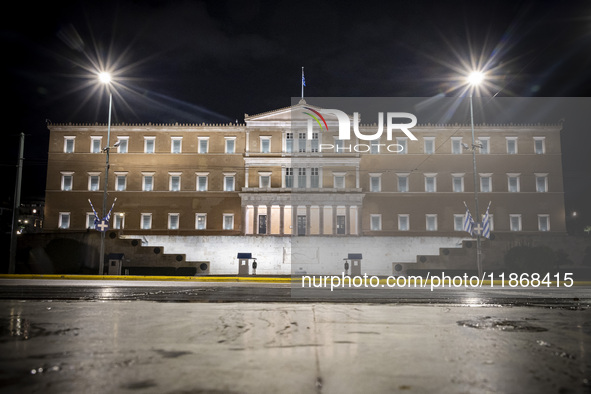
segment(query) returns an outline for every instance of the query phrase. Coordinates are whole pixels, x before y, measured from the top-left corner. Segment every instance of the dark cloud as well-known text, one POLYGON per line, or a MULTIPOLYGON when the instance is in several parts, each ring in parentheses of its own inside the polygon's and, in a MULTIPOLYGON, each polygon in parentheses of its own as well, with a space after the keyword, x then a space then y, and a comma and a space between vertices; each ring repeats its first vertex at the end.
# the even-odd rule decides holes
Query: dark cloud
MULTIPOLYGON (((300 68, 305 65, 308 96, 432 96, 449 91, 455 83, 451 78, 458 72, 450 67, 473 54, 484 59, 493 59, 491 65, 499 68, 499 96, 588 96, 591 82, 591 7, 587 1, 370 1, 351 3, 320 1, 114 1, 92 2, 71 0, 31 4, 19 2, 0 28, 4 59, 2 69, 6 79, 4 96, 10 101, 3 106, 9 118, 6 164, 15 162, 17 131, 26 131, 28 156, 43 161, 47 150, 45 120, 91 122, 106 121, 106 100, 86 86, 84 65, 103 59, 117 60, 126 88, 116 100, 115 120, 129 122, 198 122, 242 119, 244 113, 255 113, 289 105, 290 97, 300 95, 300 68)), ((570 136, 565 136, 565 146, 570 146, 570 136)))

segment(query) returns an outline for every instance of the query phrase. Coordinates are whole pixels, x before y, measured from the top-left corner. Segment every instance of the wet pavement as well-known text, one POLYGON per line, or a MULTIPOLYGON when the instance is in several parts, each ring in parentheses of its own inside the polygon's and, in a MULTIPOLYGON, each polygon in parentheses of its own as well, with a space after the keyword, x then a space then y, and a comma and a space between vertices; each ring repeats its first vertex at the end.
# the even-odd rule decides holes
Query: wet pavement
POLYGON ((312 295, 301 303, 288 297, 289 285, 185 284, 83 284, 70 282, 64 285, 56 282, 41 287, 22 283, 17 287, 0 283, 0 391, 4 393, 283 393, 391 393, 591 393, 591 289, 586 287, 540 293, 528 289, 464 291, 399 290, 397 299, 381 294, 372 301, 359 292, 352 299, 335 302, 315 302, 312 295), (271 302, 252 302, 247 294, 258 301, 267 293, 271 302))

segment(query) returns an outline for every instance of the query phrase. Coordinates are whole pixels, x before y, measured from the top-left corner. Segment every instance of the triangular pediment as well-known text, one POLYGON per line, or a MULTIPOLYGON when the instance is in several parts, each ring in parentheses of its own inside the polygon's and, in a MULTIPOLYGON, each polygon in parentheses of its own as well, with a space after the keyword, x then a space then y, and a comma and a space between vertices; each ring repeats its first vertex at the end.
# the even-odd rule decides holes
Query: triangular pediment
MULTIPOLYGON (((248 126, 286 126, 294 122, 306 122, 310 117, 308 113, 322 110, 323 108, 306 102, 305 100, 301 100, 298 104, 274 110, 269 111, 254 115, 245 114, 245 121, 248 126)), ((326 121, 336 121, 336 118, 328 115, 326 121)))

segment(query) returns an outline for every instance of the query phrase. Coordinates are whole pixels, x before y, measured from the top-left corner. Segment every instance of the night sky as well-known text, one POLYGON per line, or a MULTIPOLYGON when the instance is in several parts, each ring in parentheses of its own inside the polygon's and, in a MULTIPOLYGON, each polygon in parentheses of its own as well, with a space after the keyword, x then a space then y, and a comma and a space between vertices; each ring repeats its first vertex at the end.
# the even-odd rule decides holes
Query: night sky
MULTIPOLYGON (((291 97, 300 95, 301 67, 305 67, 307 97, 432 97, 437 95, 460 96, 458 75, 470 64, 487 68, 495 84, 485 93, 499 97, 588 97, 591 90, 591 3, 587 1, 416 1, 378 2, 266 1, 61 1, 36 3, 19 2, 5 15, 1 30, 4 84, 3 95, 4 140, 0 162, 4 179, 2 206, 11 206, 19 132, 26 134, 23 200, 43 196, 48 138, 47 122, 107 122, 108 98, 93 87, 95 64, 105 64, 115 75, 119 84, 114 99, 113 122, 198 123, 243 122, 244 113, 253 114, 290 105, 291 97)), ((563 148, 567 212, 580 211, 591 225, 591 169, 589 128, 586 123, 563 134, 563 148)))

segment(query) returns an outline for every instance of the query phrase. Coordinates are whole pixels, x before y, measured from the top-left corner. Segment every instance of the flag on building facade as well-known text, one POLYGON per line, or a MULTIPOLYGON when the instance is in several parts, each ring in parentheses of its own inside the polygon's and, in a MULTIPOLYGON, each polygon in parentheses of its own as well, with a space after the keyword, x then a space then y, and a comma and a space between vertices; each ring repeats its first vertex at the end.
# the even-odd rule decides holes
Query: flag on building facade
POLYGON ((489 210, 491 203, 490 201, 483 219, 482 228, 482 234, 485 238, 490 239, 490 221, 489 210))
POLYGON ((464 218, 463 226, 463 230, 467 232, 472 236, 473 236, 475 223, 466 204, 464 203, 466 206, 466 212, 464 218))

